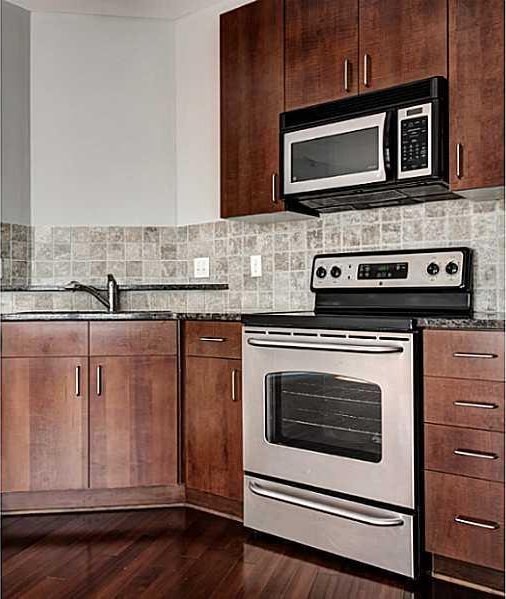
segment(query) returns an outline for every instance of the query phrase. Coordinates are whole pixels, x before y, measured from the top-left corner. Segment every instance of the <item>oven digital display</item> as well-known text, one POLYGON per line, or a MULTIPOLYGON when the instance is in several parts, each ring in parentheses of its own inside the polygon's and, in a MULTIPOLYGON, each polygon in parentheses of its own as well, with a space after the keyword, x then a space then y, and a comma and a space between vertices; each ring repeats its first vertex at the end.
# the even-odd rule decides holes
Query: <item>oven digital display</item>
POLYGON ((406 279, 408 275, 408 262, 401 262, 399 263, 382 263, 360 264, 358 268, 358 280, 369 279, 406 279))

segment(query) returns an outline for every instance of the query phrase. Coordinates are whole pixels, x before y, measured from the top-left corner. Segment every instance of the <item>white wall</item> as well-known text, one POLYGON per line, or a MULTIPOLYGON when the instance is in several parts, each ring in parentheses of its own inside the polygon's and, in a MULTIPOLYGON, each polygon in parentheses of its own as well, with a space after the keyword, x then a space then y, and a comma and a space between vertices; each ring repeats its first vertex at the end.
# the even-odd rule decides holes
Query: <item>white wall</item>
POLYGON ((21 224, 30 224, 30 13, 2 0, 1 5, 2 16, 1 39, 1 88, 2 152, 1 219, 5 222, 21 224))
POLYGON ((169 21, 158 20, 41 13, 32 13, 32 100, 31 104, 32 154, 32 224, 114 225, 175 224, 175 147, 174 26, 169 21))
POLYGON ((219 219, 220 209, 220 84, 219 61, 219 15, 238 6, 248 3, 252 0, 230 0, 214 7, 175 21, 175 36, 177 115, 176 139, 177 143, 177 223, 182 224, 202 223, 219 219))

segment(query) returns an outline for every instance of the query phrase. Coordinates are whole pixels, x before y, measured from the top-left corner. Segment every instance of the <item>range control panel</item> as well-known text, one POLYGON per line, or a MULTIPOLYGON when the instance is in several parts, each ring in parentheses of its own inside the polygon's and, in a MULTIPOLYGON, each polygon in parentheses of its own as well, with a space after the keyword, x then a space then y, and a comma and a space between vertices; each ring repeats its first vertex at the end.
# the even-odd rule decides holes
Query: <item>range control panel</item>
POLYGON ((463 285, 468 251, 461 249, 414 250, 396 253, 363 253, 318 255, 314 258, 311 282, 311 289, 315 291, 335 289, 359 288, 419 288, 444 287, 457 288, 463 285))

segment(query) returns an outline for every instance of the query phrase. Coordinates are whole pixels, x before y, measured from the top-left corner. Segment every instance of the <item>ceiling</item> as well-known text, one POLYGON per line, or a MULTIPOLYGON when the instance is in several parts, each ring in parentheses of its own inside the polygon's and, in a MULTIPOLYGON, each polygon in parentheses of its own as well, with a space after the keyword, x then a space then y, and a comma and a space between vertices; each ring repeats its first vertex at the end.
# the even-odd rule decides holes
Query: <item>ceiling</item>
POLYGON ((31 11, 46 11, 70 13, 153 18, 176 19, 213 5, 223 5, 226 10, 227 4, 233 6, 238 4, 232 0, 7 0, 31 11))

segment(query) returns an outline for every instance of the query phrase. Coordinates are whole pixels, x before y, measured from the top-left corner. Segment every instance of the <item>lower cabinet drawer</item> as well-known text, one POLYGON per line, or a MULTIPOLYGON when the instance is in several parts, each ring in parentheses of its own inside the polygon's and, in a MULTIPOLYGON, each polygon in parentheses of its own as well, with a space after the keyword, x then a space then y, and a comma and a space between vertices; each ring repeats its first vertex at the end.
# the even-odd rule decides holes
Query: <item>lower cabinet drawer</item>
POLYGON ((432 424, 425 424, 425 469, 500 482, 504 481, 504 433, 461 428, 432 424))
POLYGON ((274 535, 335 554, 392 571, 410 577, 414 577, 413 542, 415 524, 413 516, 374 507, 283 484, 245 476, 244 481, 244 525, 248 528, 274 535))
POLYGON ((504 569, 504 484, 428 471, 425 473, 426 491, 426 550, 432 553, 498 570, 504 569))
POLYGON ((461 379, 453 379, 437 377, 424 377, 424 414, 426 422, 440 424, 504 432, 505 418, 504 419, 505 388, 502 382, 461 379))

